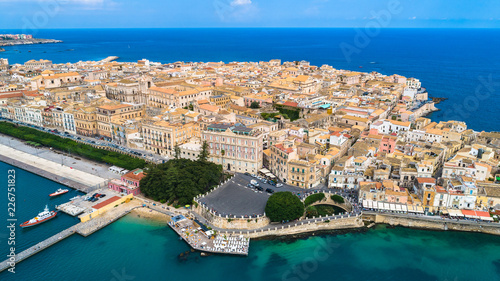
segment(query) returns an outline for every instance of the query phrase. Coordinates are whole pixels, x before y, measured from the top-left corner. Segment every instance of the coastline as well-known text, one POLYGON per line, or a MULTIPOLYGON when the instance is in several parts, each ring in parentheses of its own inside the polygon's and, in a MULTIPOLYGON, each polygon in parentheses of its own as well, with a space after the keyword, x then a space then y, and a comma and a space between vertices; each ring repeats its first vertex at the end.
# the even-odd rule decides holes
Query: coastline
POLYGON ((37 39, 33 38, 35 39, 25 39, 5 40, 0 40, 0 47, 9 46, 27 45, 44 44, 60 43, 64 42, 62 40, 50 39, 37 39))

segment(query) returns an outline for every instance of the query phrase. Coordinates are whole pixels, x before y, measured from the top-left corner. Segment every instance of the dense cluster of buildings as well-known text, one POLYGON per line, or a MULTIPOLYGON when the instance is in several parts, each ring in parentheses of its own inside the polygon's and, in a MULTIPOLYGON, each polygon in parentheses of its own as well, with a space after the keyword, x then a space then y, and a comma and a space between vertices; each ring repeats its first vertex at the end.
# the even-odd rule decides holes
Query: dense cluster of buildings
MULTIPOLYGON (((11 65, 5 60, 0 60, 0 116, 5 119, 84 136, 99 137, 127 147, 169 157, 177 153, 184 158, 196 160, 204 143, 208 144, 209 160, 229 171, 255 173, 266 167, 279 181, 306 189, 324 186, 331 188, 359 190, 359 201, 372 205, 378 203, 402 204, 431 213, 451 209, 487 210, 500 207, 500 133, 472 131, 464 122, 452 121, 435 123, 424 116, 436 109, 418 79, 394 75, 387 76, 376 72, 364 73, 336 69, 327 65, 317 67, 305 62, 282 62, 278 60, 255 62, 155 63, 144 59, 134 63, 114 62, 85 62, 58 64, 43 60, 11 65)), ((136 191, 131 179, 122 179, 122 183, 116 182, 115 187, 136 191)))
POLYGON ((29 34, 0 34, 0 40, 9 40, 26 39, 33 39, 33 36, 29 34))

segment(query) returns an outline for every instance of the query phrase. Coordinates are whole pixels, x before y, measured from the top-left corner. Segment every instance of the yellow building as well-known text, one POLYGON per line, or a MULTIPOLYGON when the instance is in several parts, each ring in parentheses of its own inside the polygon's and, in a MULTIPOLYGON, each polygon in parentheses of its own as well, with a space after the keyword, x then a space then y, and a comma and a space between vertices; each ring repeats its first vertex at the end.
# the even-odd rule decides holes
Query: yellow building
POLYGON ((79 217, 81 221, 81 222, 85 222, 102 215, 102 214, 118 205, 119 205, 125 202, 126 203, 133 199, 133 194, 129 194, 126 196, 121 197, 117 196, 114 196, 100 203, 93 206, 92 208, 92 212, 90 213, 86 213, 80 216, 79 217))
POLYGON ((170 123, 166 121, 154 121, 150 120, 144 122, 142 126, 142 133, 144 140, 145 149, 154 153, 167 156, 174 156, 175 154, 174 147, 188 142, 193 137, 200 137, 200 128, 198 123, 193 122, 182 124, 184 123, 170 123))

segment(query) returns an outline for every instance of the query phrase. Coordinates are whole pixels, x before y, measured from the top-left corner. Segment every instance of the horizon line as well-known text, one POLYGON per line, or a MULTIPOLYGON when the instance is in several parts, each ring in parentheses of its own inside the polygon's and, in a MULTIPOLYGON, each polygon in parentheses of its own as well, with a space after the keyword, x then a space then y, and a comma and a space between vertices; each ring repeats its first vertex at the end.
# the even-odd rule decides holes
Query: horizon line
MULTIPOLYGON (((267 27, 233 27, 216 26, 212 27, 63 27, 43 28, 39 28, 36 30, 43 30, 66 29, 361 29, 366 27, 364 26, 342 27, 320 27, 322 26, 314 27, 289 27, 285 26, 267 27)), ((500 29, 500 27, 382 27, 379 29, 500 29)), ((24 28, 0 28, 0 30, 21 30, 24 28)))

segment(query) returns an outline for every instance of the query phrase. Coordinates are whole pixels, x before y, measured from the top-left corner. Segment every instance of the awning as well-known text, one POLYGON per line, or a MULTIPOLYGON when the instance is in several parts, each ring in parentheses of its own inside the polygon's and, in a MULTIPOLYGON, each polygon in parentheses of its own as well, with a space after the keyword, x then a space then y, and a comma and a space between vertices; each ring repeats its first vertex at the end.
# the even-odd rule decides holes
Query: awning
POLYGON ((420 206, 416 206, 415 208, 415 212, 418 213, 424 213, 424 211, 422 207, 420 206))
POLYGON ((448 211, 450 216, 453 217, 463 217, 464 215, 458 210, 449 209, 448 211))
POLYGON ((386 210, 390 210, 390 204, 388 203, 384 203, 384 209, 386 210))
POLYGON ((397 211, 402 211, 402 205, 397 204, 396 206, 395 204, 396 210, 397 211))
POLYGON ((369 208, 368 203, 368 201, 367 200, 363 200, 363 204, 362 202, 364 208, 369 208))
POLYGON ((407 211, 410 212, 415 212, 414 206, 412 205, 407 205, 407 211))
POLYGON ((470 218, 479 218, 476 215, 475 211, 471 210, 461 210, 462 213, 465 217, 470 218))
POLYGON ((395 204, 390 204, 390 210, 392 211, 396 211, 396 207, 395 204))
POLYGON ((402 205, 401 208, 402 206, 402 211, 407 212, 408 212, 408 210, 407 205, 402 205))

